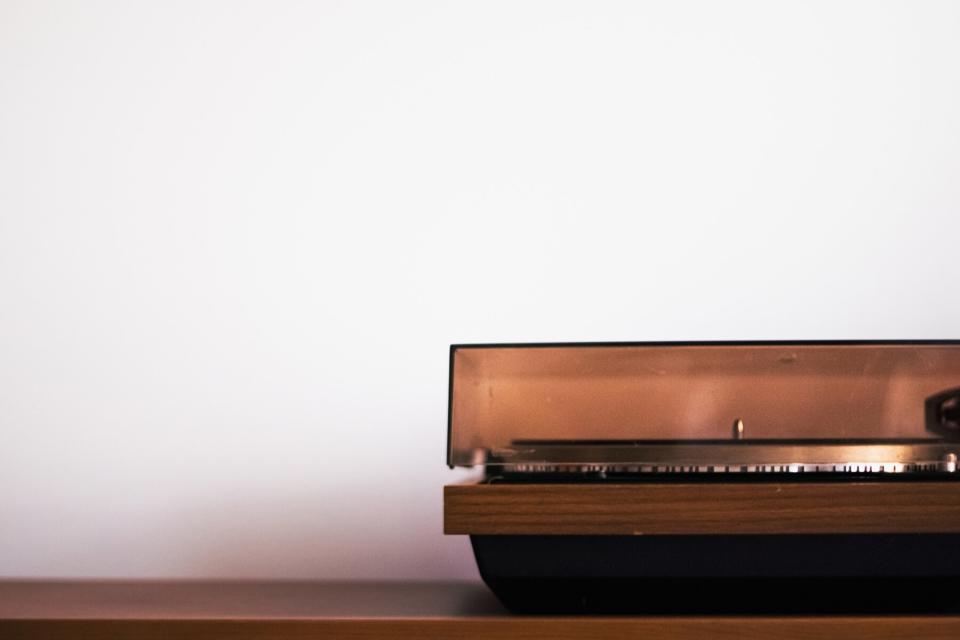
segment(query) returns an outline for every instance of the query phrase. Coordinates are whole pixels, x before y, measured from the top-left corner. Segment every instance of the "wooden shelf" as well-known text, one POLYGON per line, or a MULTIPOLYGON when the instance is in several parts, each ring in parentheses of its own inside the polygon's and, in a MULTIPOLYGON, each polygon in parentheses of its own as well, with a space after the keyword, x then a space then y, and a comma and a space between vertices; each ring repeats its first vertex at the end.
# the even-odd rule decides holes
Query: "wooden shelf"
POLYGON ((303 640, 314 638, 455 638, 464 639, 515 638, 534 639, 607 638, 681 639, 722 638, 759 638, 785 640, 814 637, 906 639, 923 638, 955 638, 960 616, 799 617, 513 617, 503 610, 482 584, 455 583, 168 582, 96 582, 0 581, 0 636, 6 640, 23 638, 72 639, 134 639, 185 638, 303 640))
POLYGON ((686 534, 945 533, 960 533, 960 482, 908 482, 838 483, 787 482, 783 483, 695 483, 469 484, 445 486, 444 500, 444 528, 446 534, 578 534, 611 535, 686 534))

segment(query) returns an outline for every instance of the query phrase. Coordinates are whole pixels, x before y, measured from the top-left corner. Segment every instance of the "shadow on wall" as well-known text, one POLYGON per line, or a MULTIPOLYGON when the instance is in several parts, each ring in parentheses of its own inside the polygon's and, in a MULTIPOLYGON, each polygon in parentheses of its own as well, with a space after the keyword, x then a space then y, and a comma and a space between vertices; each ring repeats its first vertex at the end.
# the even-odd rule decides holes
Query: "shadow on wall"
POLYGON ((171 566, 178 566, 189 575, 234 578, 262 577, 308 579, 479 579, 468 538, 464 536, 444 536, 442 528, 442 496, 440 487, 433 488, 437 498, 431 509, 416 509, 417 504, 426 504, 422 496, 416 501, 407 499, 408 492, 386 484, 382 487, 350 488, 349 494, 335 492, 246 496, 231 495, 208 503, 206 507, 185 513, 180 522, 172 524, 164 534, 182 540, 181 561, 172 558, 171 566), (376 505, 375 510, 368 509, 366 505, 376 505), (396 496, 383 495, 395 491, 396 496))

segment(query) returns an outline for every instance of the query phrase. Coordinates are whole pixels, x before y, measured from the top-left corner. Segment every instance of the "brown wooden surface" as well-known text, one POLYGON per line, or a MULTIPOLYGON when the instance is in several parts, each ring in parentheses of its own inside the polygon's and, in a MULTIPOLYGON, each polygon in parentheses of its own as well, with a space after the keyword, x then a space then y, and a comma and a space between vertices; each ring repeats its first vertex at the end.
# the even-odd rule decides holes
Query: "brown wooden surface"
POLYGON ((636 638, 648 639, 753 638, 788 640, 813 637, 906 639, 919 638, 956 638, 960 617, 684 617, 519 617, 506 614, 481 584, 454 583, 98 582, 8 582, 0 582, 0 638, 138 639, 172 638, 207 639, 415 638, 503 639, 636 638))
POLYGON ((960 532, 960 482, 877 483, 732 483, 670 484, 666 483, 582 484, 468 484, 444 487, 444 527, 447 534, 602 534, 637 535, 654 534, 847 533, 960 532))

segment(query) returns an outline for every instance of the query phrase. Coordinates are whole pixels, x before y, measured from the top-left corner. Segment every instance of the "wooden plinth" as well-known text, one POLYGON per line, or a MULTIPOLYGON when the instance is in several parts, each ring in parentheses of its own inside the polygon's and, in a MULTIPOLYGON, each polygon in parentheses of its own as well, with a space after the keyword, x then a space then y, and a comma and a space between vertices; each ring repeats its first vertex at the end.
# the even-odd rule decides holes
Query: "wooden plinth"
POLYGON ((960 625, 959 616, 925 617, 903 616, 879 617, 524 617, 507 615, 482 585, 458 583, 405 583, 135 582, 7 582, 0 582, 0 639, 15 640, 22 638, 68 639, 192 639, 299 640, 327 638, 413 638, 504 639, 641 638, 648 639, 757 638, 785 640, 816 637, 889 639, 954 638, 960 625))
POLYGON ((943 482, 805 483, 699 483, 681 484, 655 483, 593 484, 469 484, 444 487, 444 529, 446 534, 586 534, 611 535, 683 534, 949 533, 960 533, 960 482, 943 482))

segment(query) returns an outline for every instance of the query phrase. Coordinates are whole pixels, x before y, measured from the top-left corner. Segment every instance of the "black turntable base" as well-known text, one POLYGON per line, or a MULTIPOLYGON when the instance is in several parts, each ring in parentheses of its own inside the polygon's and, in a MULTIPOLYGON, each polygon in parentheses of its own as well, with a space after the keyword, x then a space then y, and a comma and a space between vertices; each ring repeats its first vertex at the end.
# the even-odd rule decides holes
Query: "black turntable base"
POLYGON ((517 613, 547 614, 560 613, 703 615, 718 614, 940 614, 960 612, 960 593, 956 589, 956 568, 960 566, 960 534, 855 534, 851 535, 691 535, 669 536, 536 535, 475 535, 470 537, 482 578, 504 604, 517 613))

